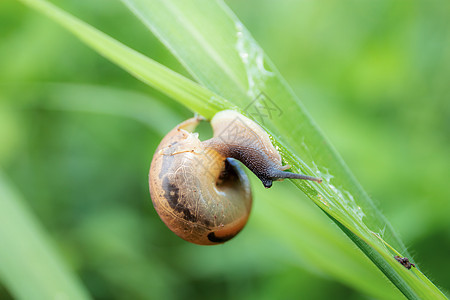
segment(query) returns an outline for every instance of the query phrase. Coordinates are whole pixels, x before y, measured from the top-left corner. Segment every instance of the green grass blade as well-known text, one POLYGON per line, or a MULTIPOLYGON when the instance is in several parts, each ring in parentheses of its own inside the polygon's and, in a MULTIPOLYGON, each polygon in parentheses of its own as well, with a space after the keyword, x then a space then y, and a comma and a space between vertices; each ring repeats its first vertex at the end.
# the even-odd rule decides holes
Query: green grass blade
POLYGON ((217 110, 236 107, 243 109, 256 96, 263 92, 278 105, 283 115, 265 120, 263 125, 273 137, 287 163, 293 166, 293 170, 324 177, 326 181, 322 184, 298 181, 294 183, 323 210, 344 228, 349 237, 366 253, 395 285, 409 298, 445 298, 439 290, 416 270, 408 271, 394 260, 393 256, 397 251, 404 255, 408 254, 401 242, 350 173, 340 158, 324 138, 279 74, 240 22, 223 6, 215 2, 203 1, 178 2, 174 1, 135 1, 134 11, 144 11, 147 15, 140 16, 152 21, 151 13, 165 16, 159 28, 171 28, 170 32, 156 34, 165 37, 175 35, 174 41, 185 40, 168 48, 178 49, 183 55, 178 57, 191 71, 196 70, 194 77, 208 88, 202 87, 134 51, 42 0, 21 0, 25 3, 44 13, 68 29, 97 51, 143 81, 159 89, 191 109, 209 117, 217 110), (208 64, 218 64, 217 71, 203 74, 203 69, 209 70, 204 61, 187 61, 189 53, 206 47, 207 57, 213 57, 208 64), (211 44, 220 39, 234 40, 233 46, 229 46, 223 52, 211 44), (193 34, 192 38, 180 38, 185 34, 174 20, 182 19, 183 27, 193 34), (198 34, 204 30, 219 30, 219 34, 198 34), (357 240, 364 241, 371 251, 365 250, 357 240), (225 69, 223 63, 233 59, 225 69), (158 5, 158 10, 152 11, 153 4, 158 5), (194 20, 203 20, 200 27, 194 20), (240 67, 233 67, 240 64, 236 56, 241 60, 240 67), (184 46, 188 51, 180 51, 184 46), (144 9, 148 4, 151 9, 144 9))
POLYGON ((18 195, 11 187, 2 173, 0 171, 0 239, 1 243, 0 252, 0 279, 8 288, 11 293, 18 299, 86 299, 90 298, 79 282, 63 263, 51 244, 40 225, 24 205, 18 195))
POLYGON ((312 175, 319 175, 326 179, 325 184, 320 185, 298 181, 294 183, 309 196, 325 213, 329 215, 360 248, 408 298, 424 298, 445 297, 429 280, 421 280, 413 274, 402 267, 392 257, 399 252, 405 256, 409 256, 403 244, 382 214, 376 209, 371 200, 359 185, 334 149, 328 143, 273 65, 236 16, 221 2, 198 0, 188 2, 159 0, 152 1, 136 0, 122 0, 126 5, 148 26, 186 67, 197 80, 213 91, 244 109, 262 92, 278 106, 283 113, 281 117, 262 120, 268 130, 276 139, 286 161, 298 171, 312 175), (390 251, 386 244, 398 250, 390 251))
POLYGON ((225 100, 209 90, 169 69, 153 60, 124 45, 100 31, 76 18, 46 1, 38 0, 18 0, 46 15, 67 29, 100 54, 124 69, 131 74, 145 83, 150 85, 176 100, 180 101, 192 110, 208 118, 213 116, 216 111, 228 108, 235 108, 235 106, 225 100))
MULTIPOLYGON (((236 26, 228 16, 217 10, 217 3, 213 1, 180 1, 176 3, 172 1, 144 1, 122 0, 152 31, 180 61, 195 79, 217 93, 236 103, 243 105, 247 103, 248 82, 247 71, 236 49, 236 37, 230 34, 229 28, 236 26), (202 16, 210 13, 214 14, 210 16, 202 16), (215 76, 221 73, 221 77, 215 76)), ((242 47, 247 46, 242 43, 242 47)))

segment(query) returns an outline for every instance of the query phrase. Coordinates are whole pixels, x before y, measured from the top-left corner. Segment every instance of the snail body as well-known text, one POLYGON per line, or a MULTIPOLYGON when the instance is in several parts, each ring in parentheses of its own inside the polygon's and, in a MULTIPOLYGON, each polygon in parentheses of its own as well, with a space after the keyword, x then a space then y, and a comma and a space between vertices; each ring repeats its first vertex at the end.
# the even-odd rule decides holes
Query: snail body
POLYGON ((273 146, 267 133, 253 121, 236 112, 227 110, 217 113, 211 121, 214 133, 212 139, 200 141, 197 133, 193 132, 201 119, 196 116, 178 125, 165 136, 157 148, 150 167, 149 182, 151 196, 154 207, 165 224, 176 234, 187 241, 202 245, 213 245, 225 242, 239 233, 246 224, 251 210, 252 198, 249 179, 237 160, 240 161, 260 179, 266 188, 271 187, 272 181, 287 178, 305 179, 320 182, 322 179, 283 171, 290 166, 283 166, 279 153, 273 146))

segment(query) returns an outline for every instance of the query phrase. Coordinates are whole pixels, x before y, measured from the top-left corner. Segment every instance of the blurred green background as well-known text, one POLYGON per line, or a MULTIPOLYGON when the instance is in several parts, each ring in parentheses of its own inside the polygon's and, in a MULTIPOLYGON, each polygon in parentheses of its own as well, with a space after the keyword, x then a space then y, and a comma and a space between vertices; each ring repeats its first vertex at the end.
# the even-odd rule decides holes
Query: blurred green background
MULTIPOLYGON (((300 294, 305 298, 364 299, 368 297, 326 275, 305 259, 273 246, 274 242, 264 229, 264 220, 251 217, 245 230, 234 240, 222 246, 204 247, 188 244, 171 233, 160 220, 152 207, 148 189, 147 174, 153 152, 164 133, 192 114, 188 110, 140 82, 95 53, 57 25, 14 1, 0 1, 0 167, 48 233, 65 262, 77 275, 96 299, 186 299, 191 297, 225 299, 297 299, 300 294)), ((294 89, 319 125, 341 154, 355 175, 399 233, 422 270, 442 289, 450 291, 450 186, 450 2, 442 0, 408 2, 398 1, 241 1, 234 0, 226 2, 247 27, 294 89)), ((170 54, 119 1, 67 1, 55 2, 94 26, 182 74, 189 76, 170 54)), ((291 189, 289 182, 278 183, 268 192, 255 180, 253 188, 256 195, 267 193, 275 202, 283 191, 291 189)), ((309 209, 316 218, 325 218, 305 196, 301 209, 309 209)), ((12 297, 0 281, 0 300, 12 297)), ((254 210, 265 209, 255 196, 254 210)))

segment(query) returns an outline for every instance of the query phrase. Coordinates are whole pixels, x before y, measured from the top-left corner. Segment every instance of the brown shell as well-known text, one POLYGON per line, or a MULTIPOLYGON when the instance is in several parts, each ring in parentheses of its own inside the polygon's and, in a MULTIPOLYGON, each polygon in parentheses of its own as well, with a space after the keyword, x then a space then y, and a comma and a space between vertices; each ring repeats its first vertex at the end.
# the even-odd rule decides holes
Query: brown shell
POLYGON ((180 124, 167 134, 158 147, 152 161, 149 176, 150 193, 154 207, 163 221, 175 234, 189 242, 202 245, 210 245, 222 243, 230 239, 240 232, 247 222, 251 209, 252 197, 248 178, 237 161, 223 156, 213 149, 205 147, 196 134, 192 132, 199 122, 199 118, 192 118, 180 124))

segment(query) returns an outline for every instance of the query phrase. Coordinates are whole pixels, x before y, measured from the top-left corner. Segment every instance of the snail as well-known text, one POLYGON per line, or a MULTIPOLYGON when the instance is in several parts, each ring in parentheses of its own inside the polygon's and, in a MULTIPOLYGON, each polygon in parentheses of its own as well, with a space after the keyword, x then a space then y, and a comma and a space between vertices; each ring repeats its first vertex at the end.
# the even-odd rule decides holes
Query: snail
POLYGON ((304 179, 321 183, 321 178, 287 172, 288 166, 283 166, 281 156, 272 144, 268 135, 258 124, 235 111, 227 110, 217 113, 210 122, 214 133, 211 139, 200 141, 198 134, 193 132, 202 119, 198 117, 191 118, 178 125, 165 136, 157 148, 152 160, 149 175, 149 186, 153 204, 162 221, 177 235, 187 241, 201 245, 212 245, 226 242, 240 232, 248 220, 252 203, 252 195, 248 178, 238 161, 240 161, 258 177, 266 188, 271 188, 273 180, 281 180, 285 178, 304 179))

